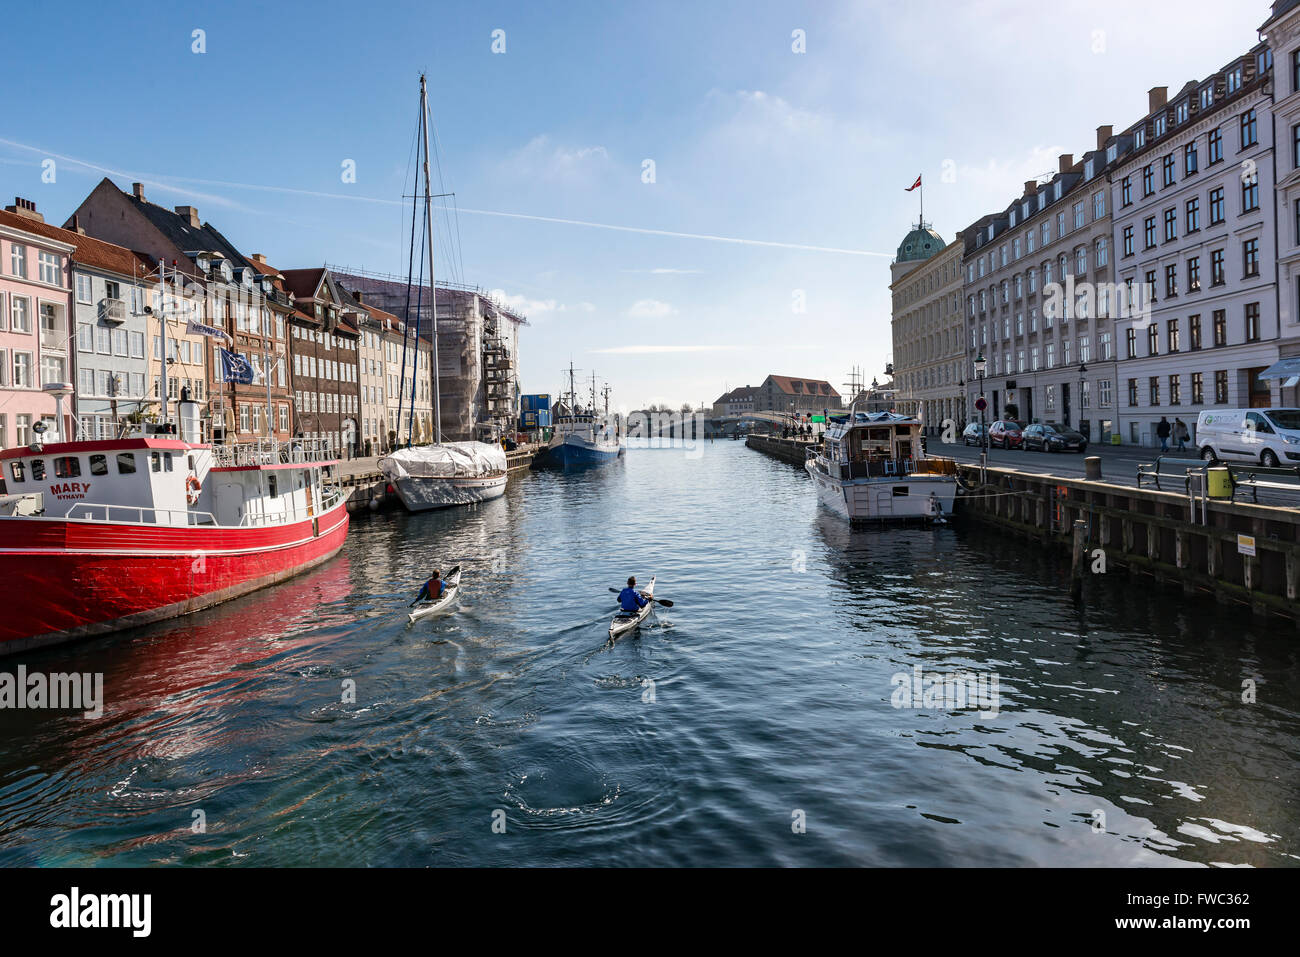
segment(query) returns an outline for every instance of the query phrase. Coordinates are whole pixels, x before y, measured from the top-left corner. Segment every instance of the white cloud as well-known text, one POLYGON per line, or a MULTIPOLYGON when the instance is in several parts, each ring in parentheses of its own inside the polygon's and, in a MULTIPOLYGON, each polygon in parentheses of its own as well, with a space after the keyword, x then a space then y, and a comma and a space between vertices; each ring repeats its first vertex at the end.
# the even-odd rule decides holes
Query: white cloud
POLYGON ((677 309, 668 303, 652 299, 641 299, 636 302, 627 310, 627 314, 630 318, 645 319, 662 319, 677 313, 677 309))
POLYGON ((515 175, 532 179, 560 180, 586 176, 609 165, 610 155, 603 145, 568 147, 553 143, 546 134, 537 135, 525 145, 511 154, 504 162, 504 166, 515 175))
POLYGON ((514 311, 520 312, 533 321, 547 318, 566 311, 567 307, 555 299, 533 299, 521 294, 510 294, 501 288, 489 290, 489 296, 514 311))

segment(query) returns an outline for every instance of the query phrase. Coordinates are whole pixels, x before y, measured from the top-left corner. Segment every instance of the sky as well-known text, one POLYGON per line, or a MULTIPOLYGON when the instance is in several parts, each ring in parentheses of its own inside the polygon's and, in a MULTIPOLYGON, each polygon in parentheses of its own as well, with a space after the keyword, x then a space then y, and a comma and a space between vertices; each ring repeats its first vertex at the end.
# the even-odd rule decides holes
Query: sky
POLYGON ((31 198, 49 221, 61 224, 104 175, 125 189, 140 180, 151 202, 191 206, 246 253, 264 253, 278 269, 341 264, 406 275, 420 72, 427 72, 437 149, 436 192, 455 192, 436 222, 436 276, 483 287, 528 316, 519 351, 523 392, 559 392, 568 364, 610 383, 614 405, 712 403, 726 388, 759 384, 768 373, 827 380, 840 389, 853 366, 880 380, 891 357, 889 265, 918 212, 918 193, 904 190, 923 175, 925 217, 945 239, 1020 195, 1025 180, 1056 171, 1058 154, 1093 149, 1097 125, 1126 127, 1146 113, 1147 89, 1201 79, 1255 44, 1269 4, 1094 0, 1090 2, 775 2, 375 2, 128 4, 10 5, 0 83, 11 92, 0 120, 0 198, 31 198))

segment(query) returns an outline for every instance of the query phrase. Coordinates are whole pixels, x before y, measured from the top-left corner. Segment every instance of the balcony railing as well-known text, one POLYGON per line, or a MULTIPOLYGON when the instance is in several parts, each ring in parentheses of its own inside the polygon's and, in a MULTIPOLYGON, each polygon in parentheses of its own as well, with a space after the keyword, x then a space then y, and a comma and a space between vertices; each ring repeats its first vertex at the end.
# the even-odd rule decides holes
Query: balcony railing
POLYGON ((124 322, 126 317, 126 308, 124 300, 111 298, 100 299, 98 310, 99 318, 107 322, 118 323, 124 322))
POLYGON ((255 442, 215 446, 213 450, 214 464, 218 467, 249 467, 279 464, 310 464, 336 460, 338 456, 330 439, 307 439, 303 438, 285 442, 263 438, 255 442))

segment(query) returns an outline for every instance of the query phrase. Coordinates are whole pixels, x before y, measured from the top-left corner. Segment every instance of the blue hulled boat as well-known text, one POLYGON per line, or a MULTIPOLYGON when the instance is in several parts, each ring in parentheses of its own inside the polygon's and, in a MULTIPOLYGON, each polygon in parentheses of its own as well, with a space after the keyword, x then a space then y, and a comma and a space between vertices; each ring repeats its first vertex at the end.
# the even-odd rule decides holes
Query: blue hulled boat
POLYGON ((536 461, 537 466, 561 469, 583 468, 613 463, 625 452, 625 428, 621 415, 608 413, 608 386, 605 390, 605 413, 597 414, 595 407, 595 382, 593 377, 590 408, 584 409, 577 405, 573 382, 573 368, 569 370, 570 386, 567 403, 558 403, 555 411, 552 438, 536 461))

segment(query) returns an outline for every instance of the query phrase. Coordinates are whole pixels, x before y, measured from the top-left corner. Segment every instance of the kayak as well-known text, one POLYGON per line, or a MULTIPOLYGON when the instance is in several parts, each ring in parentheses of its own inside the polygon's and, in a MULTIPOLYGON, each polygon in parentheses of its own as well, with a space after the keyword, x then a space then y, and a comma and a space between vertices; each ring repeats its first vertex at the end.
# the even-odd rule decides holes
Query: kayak
MULTIPOLYGON (((611 621, 609 632, 610 642, 638 627, 643 620, 649 615, 653 608, 653 602, 649 602, 635 613, 620 611, 611 621)), ((653 576, 647 587, 641 590, 641 594, 645 597, 652 597, 656 580, 653 576)))
POLYGON ((442 597, 435 601, 421 601, 408 616, 409 622, 413 623, 419 620, 438 615, 450 610, 457 600, 459 595, 459 587, 461 571, 460 566, 454 566, 443 579, 446 586, 442 597))

